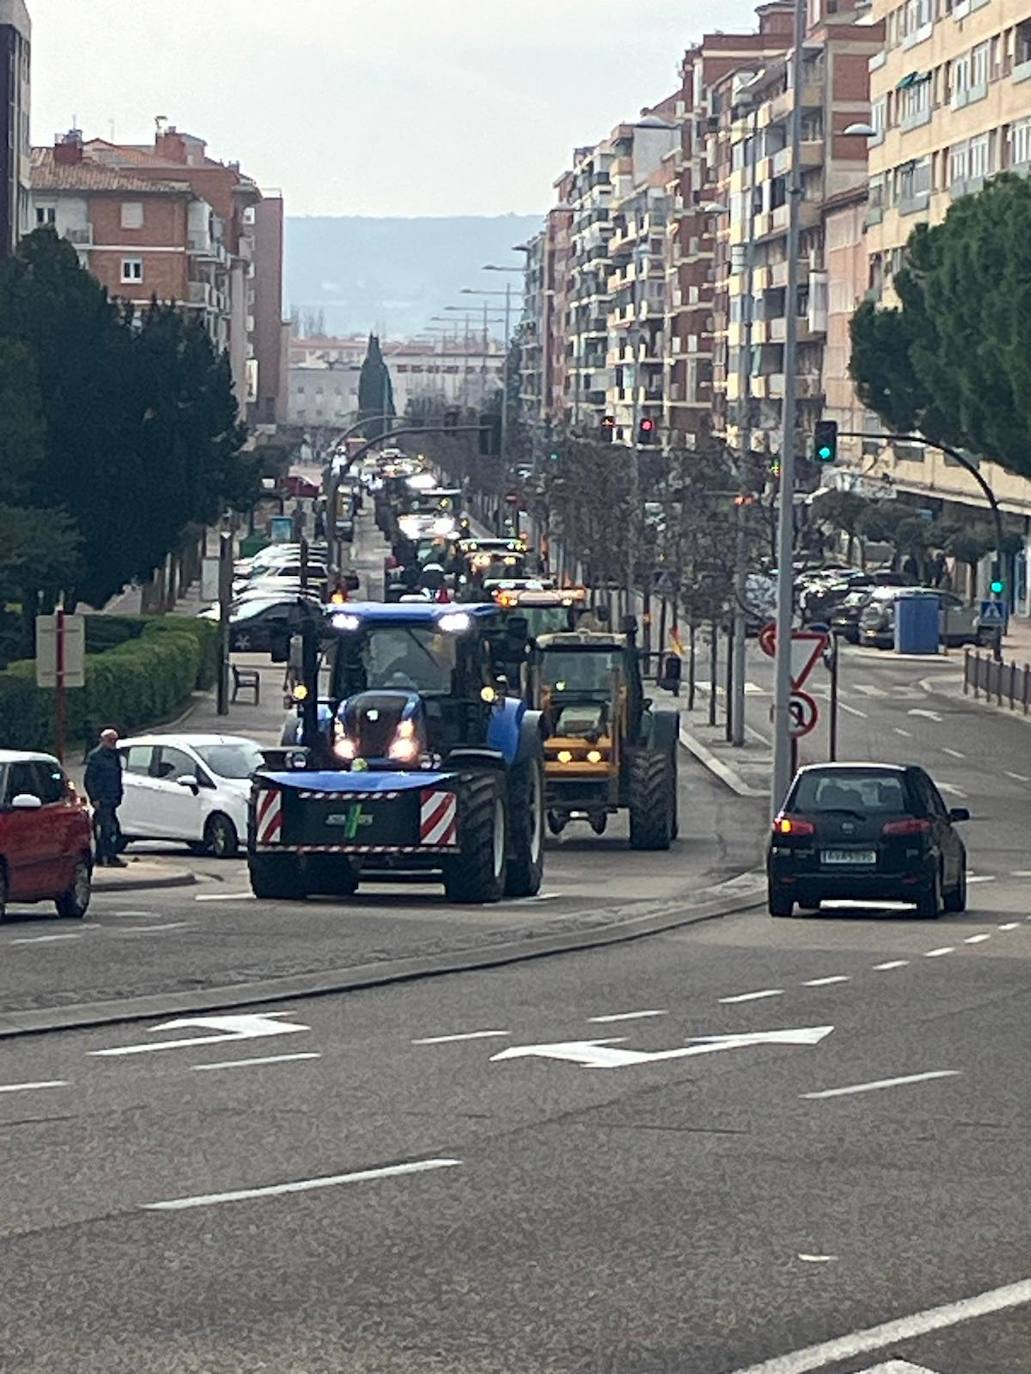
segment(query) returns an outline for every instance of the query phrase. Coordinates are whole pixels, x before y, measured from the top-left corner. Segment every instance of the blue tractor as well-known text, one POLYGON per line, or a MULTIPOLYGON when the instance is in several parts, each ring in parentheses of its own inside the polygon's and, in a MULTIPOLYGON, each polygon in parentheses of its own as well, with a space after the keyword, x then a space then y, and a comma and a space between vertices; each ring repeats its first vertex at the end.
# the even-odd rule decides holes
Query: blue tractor
POLYGON ((295 692, 303 703, 293 742, 267 754, 276 761, 256 775, 252 797, 247 858, 254 895, 269 899, 354 894, 364 874, 436 877, 452 902, 484 903, 536 894, 542 881, 545 819, 541 716, 516 695, 528 653, 527 622, 511 616, 505 619, 495 605, 348 603, 325 619, 321 614, 305 621, 306 665, 295 692), (328 679, 328 700, 319 700, 319 682, 328 679), (321 671, 314 641, 324 650, 321 671))

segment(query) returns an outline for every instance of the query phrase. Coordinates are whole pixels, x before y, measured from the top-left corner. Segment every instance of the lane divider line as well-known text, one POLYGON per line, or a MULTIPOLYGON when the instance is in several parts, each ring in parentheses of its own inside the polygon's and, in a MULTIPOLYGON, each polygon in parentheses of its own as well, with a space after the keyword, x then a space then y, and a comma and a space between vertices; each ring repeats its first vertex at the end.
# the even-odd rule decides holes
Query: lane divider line
POLYGON ((65 1080, 50 1080, 3 1085, 0 1085, 0 1093, 13 1093, 25 1091, 60 1088, 70 1086, 69 1082, 65 1080))
POLYGON ((960 1075, 961 1071, 951 1070, 940 1070, 888 1079, 872 1081, 860 1084, 799 1094, 803 1100, 817 1100, 864 1093, 905 1085, 960 1075))
POLYGON ((758 991, 733 996, 729 996, 718 999, 721 1004, 733 1004, 779 996, 783 995, 783 989, 766 989, 758 991))
POLYGON ((432 1045, 455 1042, 491 1038, 500 1038, 507 1037, 510 1033, 503 1030, 484 1030, 472 1032, 451 1034, 413 1039, 410 1043, 414 1045, 432 1045))
POLYGON ((231 1202, 317 1190, 349 1183, 362 1182, 458 1166, 463 1162, 455 1158, 431 1158, 424 1160, 363 1170, 337 1175, 319 1177, 256 1188, 236 1190, 219 1194, 199 1195, 161 1201, 142 1205, 142 1210, 163 1211, 175 1211, 215 1205, 231 1202))
POLYGON ((825 977, 812 979, 803 982, 802 986, 811 987, 819 987, 851 981, 850 976, 840 975, 834 975, 825 977))
POLYGON ((631 1012, 588 1017, 589 1022, 602 1024, 664 1016, 669 1013, 665 1010, 654 1009, 631 1012))
POLYGON ((910 962, 908 959, 898 959, 896 960, 890 960, 873 966, 874 970, 883 971, 892 970, 908 966, 910 962))
POLYGON ((259 1065, 266 1065, 301 1060, 321 1059, 321 1052, 301 1052, 299 1053, 258 1057, 239 1060, 217 1062, 190 1066, 192 1071, 209 1071, 259 1065))
POLYGON ((934 958, 944 956, 956 951, 954 946, 945 946, 936 948, 925 952, 924 957, 929 958, 934 958))

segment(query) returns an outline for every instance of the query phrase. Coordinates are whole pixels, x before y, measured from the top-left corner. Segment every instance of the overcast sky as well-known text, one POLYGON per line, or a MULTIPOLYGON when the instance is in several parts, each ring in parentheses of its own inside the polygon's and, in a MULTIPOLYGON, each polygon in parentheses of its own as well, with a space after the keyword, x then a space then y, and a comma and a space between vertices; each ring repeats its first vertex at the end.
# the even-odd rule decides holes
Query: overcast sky
POLYGON ((213 157, 236 161, 264 187, 282 187, 290 214, 415 215, 533 213, 547 209, 553 184, 575 145, 596 142, 616 123, 673 91, 681 52, 706 29, 752 27, 754 4, 740 0, 259 0, 26 0, 33 17, 33 142, 46 143, 76 119, 86 135, 149 142, 157 115, 207 140, 213 157))

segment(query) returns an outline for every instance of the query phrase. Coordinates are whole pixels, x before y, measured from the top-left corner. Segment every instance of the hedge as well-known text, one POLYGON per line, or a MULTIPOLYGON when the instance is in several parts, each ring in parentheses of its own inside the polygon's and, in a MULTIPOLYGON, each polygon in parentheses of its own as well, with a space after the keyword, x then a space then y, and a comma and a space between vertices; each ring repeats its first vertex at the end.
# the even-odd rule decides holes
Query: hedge
MULTIPOLYGON (((86 687, 67 691, 66 739, 92 742, 100 729, 109 724, 126 733, 166 720, 187 702, 193 690, 209 690, 217 674, 217 628, 210 622, 184 617, 110 617, 123 623, 120 630, 99 631, 121 641, 105 651, 86 653, 86 687)), ((35 687, 35 661, 24 660, 10 664, 0 675, 0 748, 53 749, 54 691, 35 687)))

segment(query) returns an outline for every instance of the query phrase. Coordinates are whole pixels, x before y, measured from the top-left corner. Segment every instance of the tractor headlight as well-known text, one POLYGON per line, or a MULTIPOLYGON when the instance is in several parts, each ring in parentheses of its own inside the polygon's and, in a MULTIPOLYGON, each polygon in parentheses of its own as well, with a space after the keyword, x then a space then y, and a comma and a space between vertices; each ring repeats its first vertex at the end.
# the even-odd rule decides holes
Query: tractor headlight
POLYGON ((562 749, 557 754, 557 761, 562 764, 567 764, 572 762, 573 758, 572 752, 566 749, 562 749))
POLYGON ((598 749, 592 749, 587 752, 586 757, 587 762, 593 764, 600 764, 603 760, 603 755, 598 749))
POLYGON ((336 722, 334 730, 333 752, 340 760, 351 762, 357 757, 357 743, 349 737, 340 723, 336 722))
POLYGON ((412 762, 417 759, 419 752, 419 743, 416 737, 416 730, 413 720, 401 720, 398 725, 393 739, 388 747, 388 757, 399 762, 412 762))

